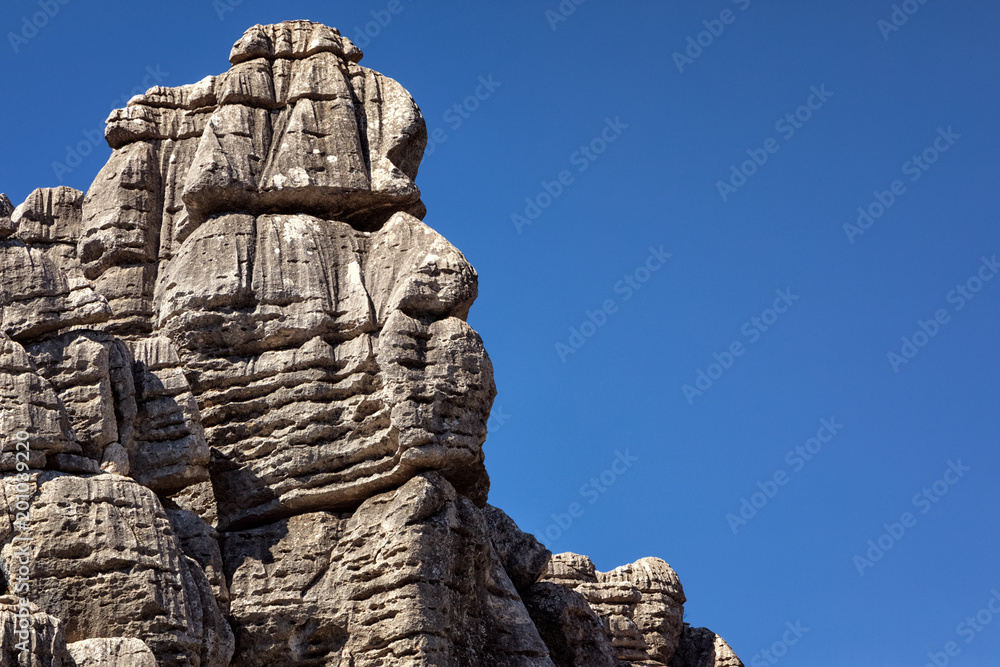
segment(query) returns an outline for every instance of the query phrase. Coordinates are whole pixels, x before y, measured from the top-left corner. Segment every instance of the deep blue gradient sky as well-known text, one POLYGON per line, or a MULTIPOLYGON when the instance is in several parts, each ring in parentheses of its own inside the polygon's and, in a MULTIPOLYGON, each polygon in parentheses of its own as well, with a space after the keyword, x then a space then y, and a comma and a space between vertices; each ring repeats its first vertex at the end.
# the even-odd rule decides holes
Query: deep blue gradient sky
POLYGON ((931 665, 928 653, 957 666, 998 665, 1000 620, 987 606, 1000 585, 998 410, 1000 280, 991 261, 1000 255, 1000 112, 997 3, 909 0, 907 21, 891 32, 892 1, 766 3, 759 0, 674 2, 587 0, 552 28, 559 1, 472 2, 415 0, 367 0, 349 3, 183 0, 169 3, 69 0, 32 38, 11 43, 38 0, 8 0, 0 11, 3 102, 0 106, 0 188, 17 204, 35 187, 63 184, 86 189, 111 151, 86 139, 124 98, 152 83, 180 86, 226 70, 229 48, 249 25, 299 17, 329 23, 354 39, 376 12, 388 24, 360 40, 367 65, 397 79, 413 94, 440 141, 426 158, 418 180, 432 225, 465 253, 481 274, 480 296, 470 318, 492 355, 499 392, 486 448, 493 502, 555 550, 587 553, 605 570, 649 554, 663 557, 679 572, 689 598, 688 620, 723 634, 750 666, 931 665), (706 29, 723 30, 679 67, 677 57, 706 29), (858 220, 860 206, 880 216, 858 232, 843 227, 858 220), (747 164, 745 183, 731 172, 755 156, 762 165, 747 164), (81 143, 79 164, 66 150, 81 143), (786 622, 809 631, 787 634, 786 622))

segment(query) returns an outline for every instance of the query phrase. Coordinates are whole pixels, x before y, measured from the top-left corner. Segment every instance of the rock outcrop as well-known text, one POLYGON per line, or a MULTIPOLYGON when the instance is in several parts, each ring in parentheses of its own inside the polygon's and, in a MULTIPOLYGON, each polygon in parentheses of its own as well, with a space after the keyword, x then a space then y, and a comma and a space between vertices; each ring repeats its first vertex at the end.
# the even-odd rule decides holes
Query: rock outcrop
POLYGON ((428 135, 419 108, 399 83, 359 65, 362 53, 336 30, 304 20, 250 28, 231 50, 229 72, 188 86, 152 89, 110 114, 105 135, 114 152, 86 194, 66 187, 36 190, 16 209, 0 194, 0 535, 0 665, 103 667, 339 665, 734 667, 742 664, 717 634, 683 624, 684 592, 674 570, 651 557, 602 573, 585 556, 552 553, 487 501, 489 486, 482 450, 495 389, 490 359, 466 318, 477 293, 477 274, 461 253, 422 221, 425 212, 415 180, 428 135))

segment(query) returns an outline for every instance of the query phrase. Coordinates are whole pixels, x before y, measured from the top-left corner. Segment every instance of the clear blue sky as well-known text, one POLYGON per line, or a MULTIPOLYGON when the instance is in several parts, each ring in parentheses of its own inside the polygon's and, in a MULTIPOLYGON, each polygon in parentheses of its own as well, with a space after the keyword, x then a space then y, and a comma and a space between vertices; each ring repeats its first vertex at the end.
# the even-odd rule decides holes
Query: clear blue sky
POLYGON ((562 22, 545 15, 560 2, 364 1, 348 3, 246 0, 231 7, 207 0, 158 3, 70 0, 35 34, 21 20, 41 10, 37 1, 9 0, 0 11, 2 78, 0 187, 17 204, 35 187, 65 184, 85 190, 111 151, 86 139, 124 97, 154 81, 177 86, 226 70, 229 47, 249 25, 302 17, 335 25, 352 38, 371 20, 363 63, 399 80, 415 96, 439 142, 417 179, 430 212, 426 220, 466 253, 481 275, 480 297, 470 317, 493 358, 499 392, 487 449, 493 501, 556 550, 587 553, 602 570, 654 554, 675 566, 689 595, 688 619, 724 634, 749 665, 925 665, 933 654, 953 665, 995 665, 1000 651, 1000 618, 988 606, 1000 583, 997 324, 1000 286, 991 258, 1000 255, 997 3, 908 0, 893 21, 893 2, 767 3, 755 0, 674 3, 587 0, 562 22), (88 152, 69 169, 66 146, 88 152), (808 629, 801 638, 787 632, 786 622, 808 629), (13 45, 8 33, 33 35, 13 45))

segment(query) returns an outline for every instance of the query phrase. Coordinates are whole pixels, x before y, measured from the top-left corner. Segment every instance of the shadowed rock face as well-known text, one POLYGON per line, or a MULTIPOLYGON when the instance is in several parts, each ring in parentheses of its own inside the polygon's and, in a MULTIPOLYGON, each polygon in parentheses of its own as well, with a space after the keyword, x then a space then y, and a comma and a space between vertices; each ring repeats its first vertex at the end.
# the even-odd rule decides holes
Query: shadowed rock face
POLYGON ((69 188, 37 189, 16 209, 0 194, 0 409, 5 435, 0 452, 0 585, 13 592, 24 572, 31 583, 24 608, 17 597, 0 597, 1 664, 104 666, 191 665, 488 665, 492 666, 647 665, 706 667, 741 664, 715 634, 682 626, 684 595, 673 569, 656 558, 600 574, 582 555, 553 555, 501 511, 486 504, 489 485, 482 448, 494 392, 492 367, 479 337, 465 321, 477 293, 477 274, 460 252, 421 221, 425 211, 414 182, 427 138, 420 110, 399 83, 358 65, 362 53, 334 29, 304 20, 250 28, 231 50, 229 72, 188 86, 152 89, 110 115, 106 136, 114 153, 86 194, 69 188), (10 653, 7 640, 22 616, 39 638, 22 658, 10 653), (28 450, 18 449, 17 431, 27 434, 28 450))

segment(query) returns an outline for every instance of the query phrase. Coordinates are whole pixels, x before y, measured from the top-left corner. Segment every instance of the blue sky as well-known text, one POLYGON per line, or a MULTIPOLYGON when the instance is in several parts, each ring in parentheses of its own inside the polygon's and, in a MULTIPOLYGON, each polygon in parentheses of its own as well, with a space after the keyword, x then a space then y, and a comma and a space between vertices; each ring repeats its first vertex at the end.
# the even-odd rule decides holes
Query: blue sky
POLYGON ((724 635, 748 665, 855 665, 996 664, 1000 643, 1000 567, 997 431, 1000 215, 998 4, 859 1, 770 4, 756 0, 673 3, 591 0, 499 3, 411 0, 368 0, 350 3, 182 0, 168 4, 48 0, 51 15, 36 32, 25 25, 41 9, 38 1, 9 0, 0 12, 4 104, 0 105, 0 187, 16 204, 41 185, 87 188, 111 150, 91 138, 113 107, 150 84, 181 85, 226 70, 229 47, 249 25, 302 17, 334 25, 365 48, 365 64, 399 80, 419 101, 436 142, 418 177, 432 225, 463 251, 481 273, 480 297, 470 317, 492 356, 499 391, 486 450, 494 503, 555 550, 587 553, 602 570, 654 554, 675 566, 689 596, 688 620, 724 635))

